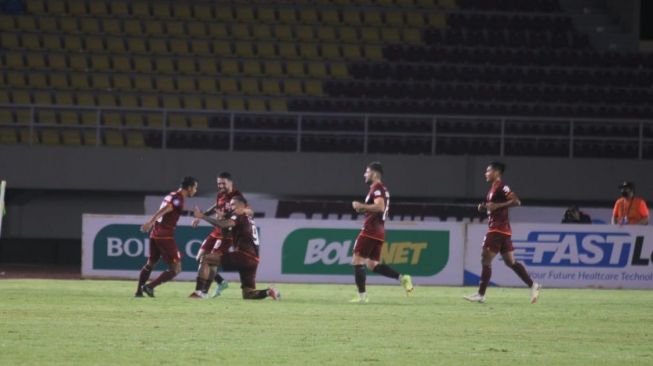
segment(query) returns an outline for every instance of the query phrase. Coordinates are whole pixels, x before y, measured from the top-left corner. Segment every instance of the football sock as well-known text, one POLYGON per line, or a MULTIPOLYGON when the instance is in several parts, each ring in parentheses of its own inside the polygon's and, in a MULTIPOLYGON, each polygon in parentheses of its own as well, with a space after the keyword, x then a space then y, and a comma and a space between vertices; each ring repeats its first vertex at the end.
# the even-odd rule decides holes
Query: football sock
POLYGON ((210 282, 211 281, 207 281, 198 276, 196 278, 196 285, 195 290, 204 292, 204 290, 206 286, 206 282, 210 282))
POLYGON ((263 299, 267 297, 268 297, 267 290, 252 290, 248 291, 243 291, 243 298, 246 299, 263 299))
POLYGON ((218 284, 222 284, 224 282, 224 278, 218 273, 217 272, 214 278, 214 279, 218 284))
POLYGON ((365 293, 366 291, 366 270, 364 265, 354 265, 355 281, 356 284, 358 288, 358 292, 361 293, 365 293))
POLYGON ((383 275, 383 276, 395 279, 399 279, 400 275, 400 274, 387 265, 381 264, 377 264, 373 270, 373 272, 383 275))
POLYGON ((171 280, 176 276, 175 272, 169 270, 165 270, 167 271, 162 272, 157 278, 148 284, 149 288, 154 288, 159 285, 163 283, 167 282, 171 280))
POLYGON ((489 283, 491 277, 492 271, 491 266, 487 265, 483 265, 482 267, 481 278, 480 280, 478 293, 481 295, 485 295, 486 289, 489 283))
POLYGON ((521 263, 517 262, 516 262, 511 266, 510 266, 513 270, 520 278, 529 288, 533 286, 533 281, 529 275, 525 268, 521 263))
POLYGON ((140 272, 137 290, 136 292, 138 293, 142 293, 141 288, 147 281, 149 278, 151 274, 152 270, 152 268, 147 265, 143 266, 143 267, 140 272))

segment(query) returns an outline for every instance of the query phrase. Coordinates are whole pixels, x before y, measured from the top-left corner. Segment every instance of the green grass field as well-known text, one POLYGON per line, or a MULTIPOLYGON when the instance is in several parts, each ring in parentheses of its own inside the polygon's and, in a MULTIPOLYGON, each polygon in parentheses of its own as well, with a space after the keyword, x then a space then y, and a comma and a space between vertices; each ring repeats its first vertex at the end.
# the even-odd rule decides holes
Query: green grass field
POLYGON ((615 365, 653 365, 653 291, 565 290, 545 289, 538 305, 529 305, 529 290, 489 288, 487 304, 465 303, 460 297, 474 290, 469 288, 418 287, 414 296, 407 300, 399 287, 369 286, 370 304, 360 305, 347 303, 355 292, 353 286, 321 285, 279 285, 284 300, 242 301, 236 283, 218 300, 191 300, 186 298, 194 284, 182 282, 168 283, 157 289, 157 298, 131 298, 135 282, 109 281, 2 280, 0 284, 0 365, 89 364, 165 364, 170 365, 206 363, 228 365, 250 364, 269 365, 615 365))

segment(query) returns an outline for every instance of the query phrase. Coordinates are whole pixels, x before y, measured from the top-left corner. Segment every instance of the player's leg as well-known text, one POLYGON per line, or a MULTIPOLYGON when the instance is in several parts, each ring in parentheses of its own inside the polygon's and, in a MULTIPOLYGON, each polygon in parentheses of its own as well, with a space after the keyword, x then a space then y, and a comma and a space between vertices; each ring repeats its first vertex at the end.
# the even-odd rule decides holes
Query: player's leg
POLYGON ((463 297, 467 300, 474 302, 485 302, 485 293, 490 281, 492 272, 491 264, 493 260, 499 252, 501 247, 501 244, 493 233, 488 233, 484 240, 481 258, 482 269, 478 292, 475 294, 463 297))
POLYGON ((505 264, 515 272, 519 277, 531 290, 531 303, 536 303, 541 289, 541 285, 534 282, 528 273, 524 265, 516 261, 514 257, 514 250, 512 250, 512 246, 508 246, 509 251, 503 252, 502 255, 505 264))
POLYGON ((203 289, 207 287, 207 282, 211 282, 211 268, 219 266, 222 260, 223 254, 219 252, 214 252, 204 255, 200 260, 200 265, 198 271, 198 275, 196 279, 196 284, 195 291, 193 291, 189 297, 194 298, 205 298, 207 297, 203 291, 203 289))
POLYGON ((270 287, 264 290, 256 290, 256 274, 258 265, 258 261, 246 255, 239 253, 235 253, 232 257, 232 263, 226 268, 238 268, 238 270, 241 282, 242 295, 243 299, 250 300, 258 300, 270 297, 274 300, 280 300, 281 296, 280 292, 275 287, 270 287))
POLYGON ((134 297, 143 297, 143 287, 150 277, 152 271, 160 259, 161 255, 158 249, 154 243, 152 238, 150 246, 150 251, 148 259, 145 264, 140 271, 137 289, 134 297))
MULTIPOLYGON (((205 254, 200 255, 198 259, 200 263, 198 266, 198 271, 196 279, 196 282, 199 283, 199 279, 201 267, 201 257, 213 251, 218 240, 218 239, 211 235, 208 235, 202 243, 200 248, 200 252, 205 254)), ((196 291, 200 291, 208 292, 210 285, 210 281, 204 288, 197 288, 197 284, 195 290, 196 291)))
POLYGON ((362 237, 360 236, 356 239, 353 251, 352 264, 354 268, 354 273, 355 281, 358 291, 359 296, 350 301, 353 302, 365 303, 368 301, 366 291, 366 257, 369 256, 369 248, 365 244, 362 237))
MULTIPOLYGON (((220 268, 216 267, 214 271, 212 271, 211 276, 216 283, 216 289, 213 296, 214 298, 220 296, 223 291, 228 288, 228 283, 218 272, 220 268)), ((227 238, 223 238, 217 242, 214 251, 219 251, 223 253, 227 253, 232 244, 231 239, 227 238)), ((210 281, 205 291, 207 294, 212 283, 210 281)))
POLYGON ((366 262, 367 267, 376 273, 392 279, 399 280, 408 295, 414 290, 411 275, 401 274, 389 266, 385 264, 380 263, 381 250, 384 243, 380 241, 373 241, 373 248, 370 253, 370 255, 366 262))
POLYGON ((148 284, 143 286, 143 291, 149 296, 154 297, 154 288, 175 278, 181 271, 181 255, 177 249, 177 246, 174 239, 165 239, 156 239, 154 242, 160 252, 163 259, 168 265, 168 269, 164 271, 155 279, 148 284))

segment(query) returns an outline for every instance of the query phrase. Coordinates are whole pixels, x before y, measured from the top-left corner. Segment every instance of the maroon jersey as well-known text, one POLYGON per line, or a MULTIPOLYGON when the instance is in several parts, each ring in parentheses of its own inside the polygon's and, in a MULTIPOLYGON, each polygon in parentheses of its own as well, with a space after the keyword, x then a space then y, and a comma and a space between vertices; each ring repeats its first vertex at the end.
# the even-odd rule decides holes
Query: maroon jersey
POLYGON ((390 203, 390 196, 388 191, 382 183, 376 183, 371 185, 370 190, 365 199, 365 204, 373 204, 375 199, 380 197, 384 200, 385 206, 384 212, 366 212, 365 215, 364 224, 361 235, 369 237, 376 240, 385 241, 385 232, 384 223, 387 217, 390 203))
POLYGON ((239 215, 237 214, 231 214, 233 215, 229 218, 235 222, 235 226, 232 227, 232 233, 236 251, 239 251, 254 257, 258 258, 259 254, 259 243, 258 232, 254 220, 250 217, 244 214, 239 215))
POLYGON ((155 223, 155 227, 150 236, 153 237, 172 236, 172 235, 183 210, 184 202, 184 197, 180 190, 175 192, 170 192, 164 199, 160 207, 162 208, 168 205, 172 205, 173 210, 164 215, 155 223))
MULTIPOLYGON (((230 203, 231 199, 236 196, 242 196, 242 193, 235 189, 230 192, 223 193, 221 192, 217 194, 216 201, 216 211, 222 211, 228 214, 232 209, 230 203)), ((224 230, 224 234, 220 228, 215 228, 210 235, 215 238, 230 239, 229 235, 224 235, 229 233, 229 230, 224 230)))
MULTIPOLYGON (((488 220, 489 232, 499 232, 508 235, 512 235, 509 219, 509 207, 504 207, 491 212, 487 210, 488 220)), ((509 187, 499 180, 493 183, 487 195, 486 200, 487 202, 498 203, 503 203, 508 201, 514 194, 509 187)))

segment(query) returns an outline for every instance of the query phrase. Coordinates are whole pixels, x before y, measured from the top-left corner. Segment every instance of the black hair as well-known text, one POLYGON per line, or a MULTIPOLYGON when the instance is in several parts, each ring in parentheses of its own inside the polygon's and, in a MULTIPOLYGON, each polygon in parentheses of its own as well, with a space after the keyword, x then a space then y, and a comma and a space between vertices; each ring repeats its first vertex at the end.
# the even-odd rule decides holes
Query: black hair
POLYGON ((196 178, 189 176, 187 176, 183 178, 181 182, 181 188, 184 189, 188 189, 198 183, 198 181, 196 178))
POLYGON ((223 171, 218 174, 218 178, 226 179, 231 180, 232 180, 232 176, 230 172, 223 171))
POLYGON ((368 164, 367 168, 369 168, 369 169, 377 172, 382 175, 383 175, 383 168, 382 164, 378 161, 375 161, 368 164))
POLYGON ((232 196, 232 200, 235 200, 245 205, 247 205, 248 204, 246 199, 241 195, 237 195, 233 197, 232 196))
POLYGON ((500 174, 502 174, 505 172, 506 166, 504 163, 496 161, 494 161, 489 164, 489 167, 493 170, 499 171, 500 174))

